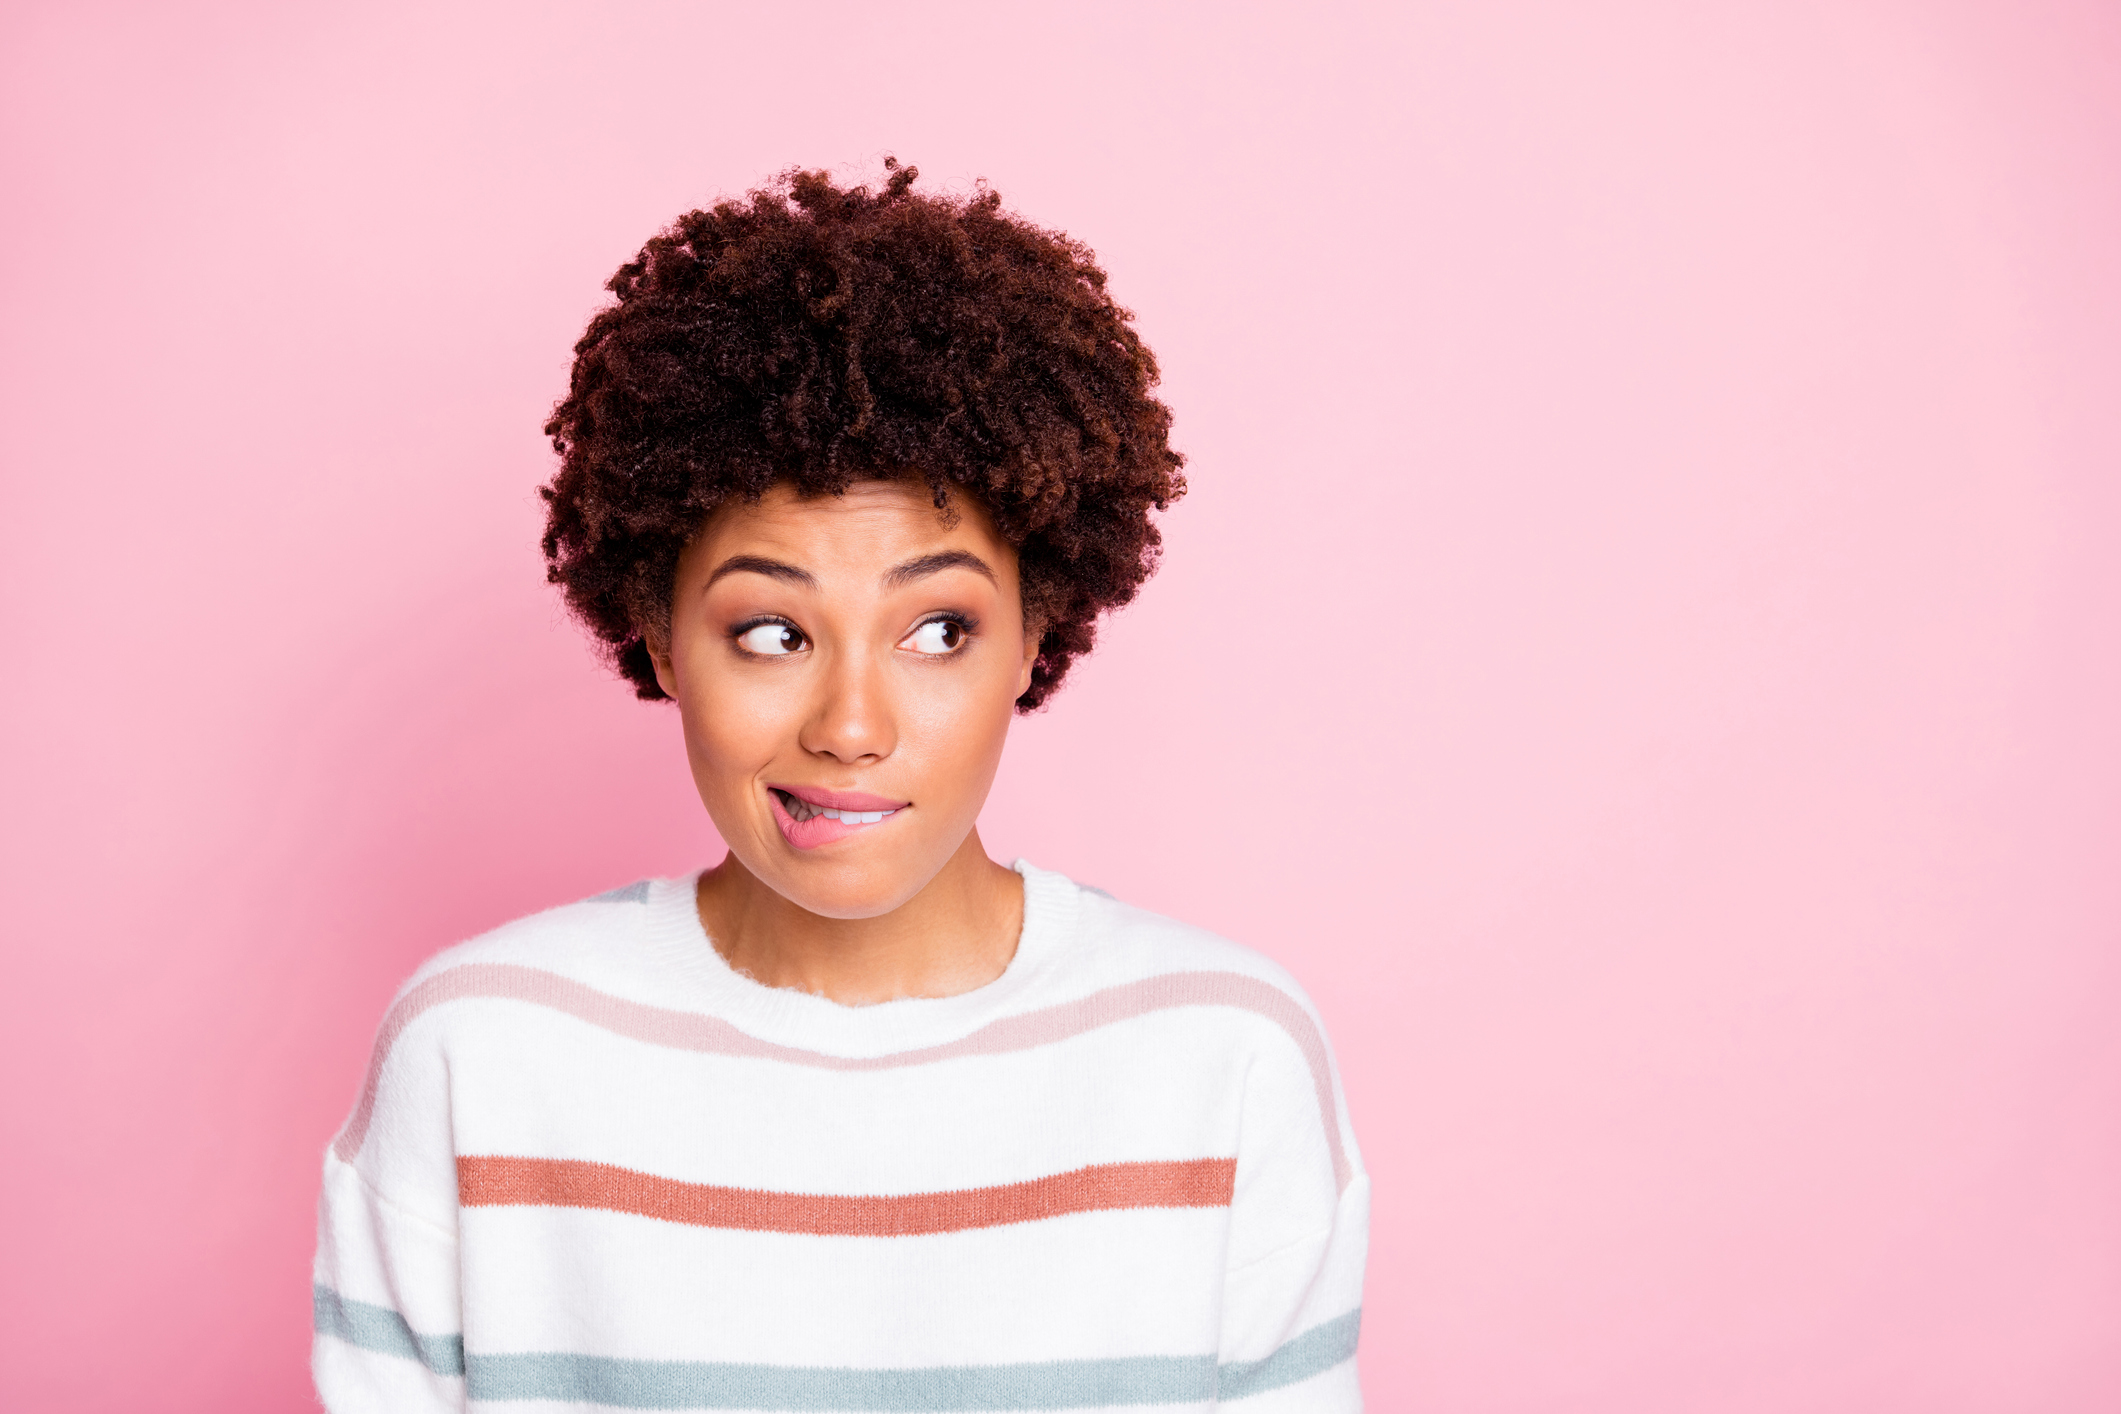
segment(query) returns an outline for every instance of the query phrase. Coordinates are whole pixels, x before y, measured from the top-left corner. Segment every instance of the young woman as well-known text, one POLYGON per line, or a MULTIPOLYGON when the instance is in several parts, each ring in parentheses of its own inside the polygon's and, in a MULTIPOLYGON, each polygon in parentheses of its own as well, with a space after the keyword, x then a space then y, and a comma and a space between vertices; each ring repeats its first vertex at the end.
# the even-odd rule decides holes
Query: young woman
POLYGON ((1107 609, 1128 601, 1153 567, 1160 540, 1149 517, 1183 492, 1152 360, 1085 247, 1004 213, 992 192, 952 201, 913 193, 911 168, 873 192, 809 172, 679 221, 610 281, 616 298, 578 342, 571 390, 548 425, 562 464, 547 490, 549 574, 641 695, 677 703, 695 783, 728 855, 693 878, 645 881, 508 925, 432 959, 384 1018, 359 1104, 327 1154, 315 1288, 315 1377, 327 1408, 342 1414, 486 1407, 925 1411, 1133 1407, 1353 1410, 1368 1190, 1319 1021, 1289 977, 1259 956, 1028 865, 990 862, 975 829, 1013 714, 1045 703, 1107 609))

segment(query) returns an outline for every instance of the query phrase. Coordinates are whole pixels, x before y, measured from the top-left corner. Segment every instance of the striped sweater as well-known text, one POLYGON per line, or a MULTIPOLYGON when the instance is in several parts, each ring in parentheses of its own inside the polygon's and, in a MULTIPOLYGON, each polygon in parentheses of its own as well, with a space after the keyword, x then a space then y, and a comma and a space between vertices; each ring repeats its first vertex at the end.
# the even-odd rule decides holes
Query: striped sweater
POLYGON ((516 922, 436 956, 405 986, 382 1023, 359 1103, 327 1153, 314 1284, 314 1376, 327 1409, 343 1414, 465 1409, 978 1410, 1153 1408, 1336 1411, 1361 1408, 1354 1360, 1367 1228, 1367 1185, 1319 1021, 1285 973, 1257 955, 1021 863, 1026 909, 1018 951, 1001 978, 968 994, 855 1008, 755 983, 724 964, 700 928, 690 879, 649 881, 516 922))

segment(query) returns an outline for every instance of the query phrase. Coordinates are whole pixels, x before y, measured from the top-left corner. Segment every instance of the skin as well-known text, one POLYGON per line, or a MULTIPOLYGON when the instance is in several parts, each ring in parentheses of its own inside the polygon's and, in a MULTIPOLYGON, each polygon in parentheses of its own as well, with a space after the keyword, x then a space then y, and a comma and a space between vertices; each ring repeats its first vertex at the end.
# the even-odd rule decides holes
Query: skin
POLYGON ((717 510, 679 559, 669 629, 648 635, 659 684, 679 705, 691 770, 704 805, 729 849, 723 863, 701 875, 696 899, 704 930, 729 964, 767 986, 798 988, 847 1005, 964 993, 1000 977, 1014 954, 1024 909, 1020 877, 987 857, 975 827, 1001 755, 1017 698, 1028 686, 1039 637, 1022 613, 1016 555, 978 504, 961 498, 939 512, 925 483, 869 481, 840 496, 803 497, 784 484, 717 510), (784 833, 787 805, 769 787, 869 793, 906 807, 816 848, 800 849, 784 833))

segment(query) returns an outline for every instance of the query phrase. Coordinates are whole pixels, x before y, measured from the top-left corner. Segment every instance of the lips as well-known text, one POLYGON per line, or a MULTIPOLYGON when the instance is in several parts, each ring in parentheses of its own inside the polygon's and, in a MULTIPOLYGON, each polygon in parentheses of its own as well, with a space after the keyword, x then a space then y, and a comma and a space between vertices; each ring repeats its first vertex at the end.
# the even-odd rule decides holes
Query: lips
POLYGON ((777 826, 791 845, 806 850, 844 839, 885 822, 911 803, 859 792, 839 792, 800 786, 768 785, 768 793, 777 826))

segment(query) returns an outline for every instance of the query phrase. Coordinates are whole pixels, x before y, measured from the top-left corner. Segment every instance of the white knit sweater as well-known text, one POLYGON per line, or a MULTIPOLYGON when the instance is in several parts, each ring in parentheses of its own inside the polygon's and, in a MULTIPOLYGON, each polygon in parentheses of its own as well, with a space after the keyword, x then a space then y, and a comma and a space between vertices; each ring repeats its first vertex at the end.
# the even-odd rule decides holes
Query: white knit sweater
POLYGON ((853 1008, 755 983, 727 967, 700 930, 691 879, 649 881, 516 922, 436 956, 406 985, 382 1025, 361 1100, 327 1155, 316 1266, 314 1376, 327 1408, 342 1414, 465 1409, 1018 1410, 1128 1407, 1359 1410, 1355 1352, 1367 1228, 1367 1185, 1324 1038, 1309 1002, 1278 967, 1243 949, 1021 863, 1026 912, 1018 952, 1000 979, 964 995, 853 1008))

